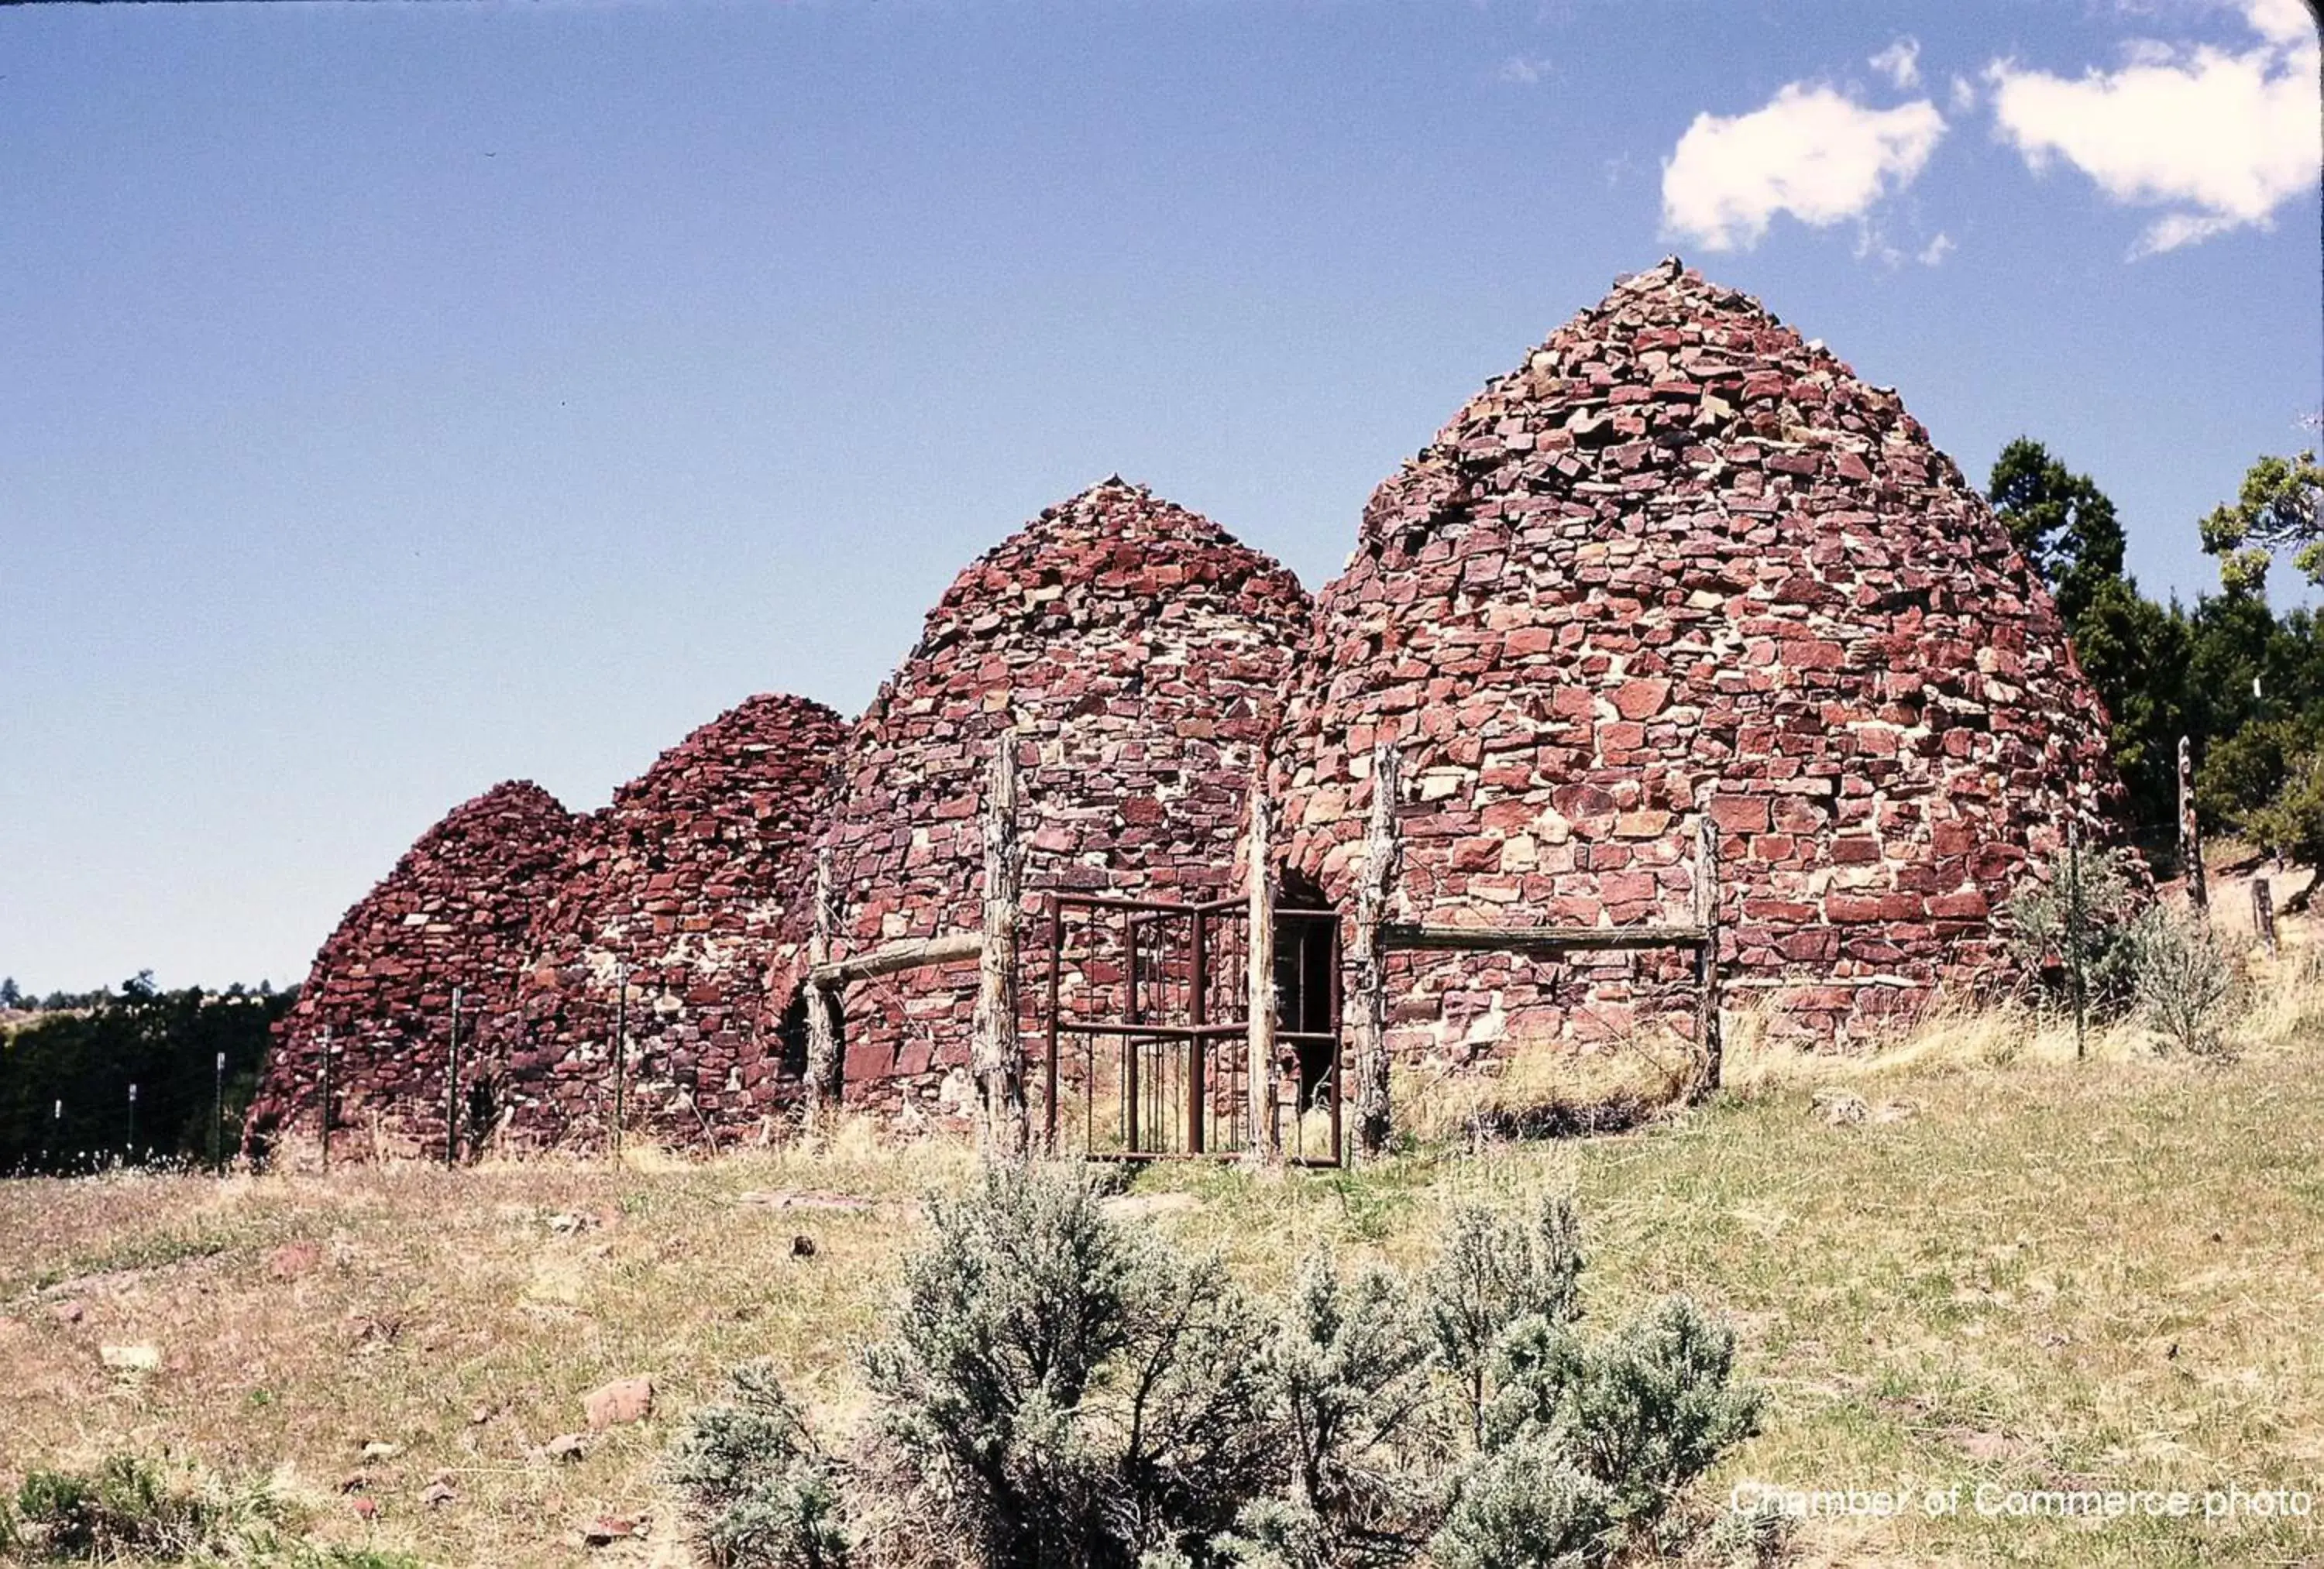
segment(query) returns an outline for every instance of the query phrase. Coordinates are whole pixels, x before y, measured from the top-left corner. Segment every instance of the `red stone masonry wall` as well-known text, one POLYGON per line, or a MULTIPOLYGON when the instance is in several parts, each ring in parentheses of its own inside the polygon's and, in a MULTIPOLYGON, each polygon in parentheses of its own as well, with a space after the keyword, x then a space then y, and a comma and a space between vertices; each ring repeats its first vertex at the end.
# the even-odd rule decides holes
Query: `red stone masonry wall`
POLYGON ((384 879, 346 913, 316 958, 297 1005, 275 1027, 274 1044, 247 1124, 254 1146, 292 1133, 311 1139, 319 1129, 322 1032, 327 1025, 339 1053, 333 1073, 334 1123, 351 1151, 365 1148, 374 1131, 392 1144, 442 1150, 452 987, 460 986, 470 1022, 504 1011, 512 1005, 528 922, 554 885, 574 821, 550 795, 531 783, 507 783, 459 806, 420 839, 384 879))
MULTIPOLYGON (((1287 860, 1346 905, 1370 799, 1370 753, 1377 737, 1397 745, 1406 778, 1404 915, 1436 922, 1624 924, 1690 919, 1695 814, 1706 808, 1725 830, 1721 873, 1733 1001, 1772 990, 1791 1026, 1822 1035, 1868 1033, 1943 983, 1972 984, 2001 964, 1992 916, 2029 857, 2055 848, 2070 808, 2100 827, 2117 797, 2098 701, 2073 665, 2055 609, 1986 505, 1889 390, 1873 387, 1757 305, 1670 262, 1622 283, 1481 393, 1371 499, 1350 569, 1324 591, 1272 775, 1285 805, 1287 860)), ((1392 966, 1396 1043, 1460 1059, 1535 1037, 1619 1035, 1672 1007, 1675 963, 1621 959, 1575 975, 1529 961, 1410 955, 1392 966)))
MULTIPOLYGON (((1222 895, 1246 816, 1248 786, 1277 715, 1310 602, 1292 573, 1204 518, 1114 479, 1047 510, 961 573, 927 619, 922 639, 859 721, 849 748, 839 803, 827 835, 844 913, 835 957, 866 952, 893 940, 977 929, 983 847, 978 816, 994 739, 1012 724, 1019 733, 1026 888, 1222 895)), ((968 1060, 976 975, 970 964, 854 985, 844 1000, 848 1099, 893 1103, 968 1060)), ((1036 1001, 1028 980, 1023 1001, 1029 1032, 1036 1001)), ((1030 975, 1038 912, 1025 940, 1030 975)))
POLYGON ((809 842, 822 824, 845 727, 829 708, 793 695, 760 695, 699 728, 577 825, 557 885, 531 922, 516 1005, 493 1038, 504 1081, 495 1098, 512 1110, 512 1130, 542 1142, 602 1138, 611 1124, 618 963, 628 966, 630 1067, 622 1100, 629 1125, 688 1142, 753 1124, 774 1051, 759 1034, 768 971, 784 919, 810 887, 809 842))

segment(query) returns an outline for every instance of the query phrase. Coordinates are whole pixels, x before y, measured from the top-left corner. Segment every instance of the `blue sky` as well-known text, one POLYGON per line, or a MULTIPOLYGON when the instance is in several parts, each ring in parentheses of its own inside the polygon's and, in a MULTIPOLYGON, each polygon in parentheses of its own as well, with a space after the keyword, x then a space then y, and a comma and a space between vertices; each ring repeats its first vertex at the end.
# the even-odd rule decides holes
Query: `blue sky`
POLYGON ((1117 470, 1214 518, 1320 586, 1344 560, 1365 496, 1483 383, 1622 274, 1675 250, 1891 385, 1975 479, 2011 436, 2032 432, 2116 498, 2149 590, 2209 587, 2193 526, 2260 452, 2297 449, 2323 396, 2314 39, 2296 0, 1901 4, 1282 1, 669 3, 63 7, 0 13, 0 969, 41 990, 100 985, 150 966, 166 985, 298 977, 336 918, 446 808, 507 776, 530 777, 585 810, 689 729, 755 691, 794 690, 859 711, 955 570, 1041 507, 1117 470))

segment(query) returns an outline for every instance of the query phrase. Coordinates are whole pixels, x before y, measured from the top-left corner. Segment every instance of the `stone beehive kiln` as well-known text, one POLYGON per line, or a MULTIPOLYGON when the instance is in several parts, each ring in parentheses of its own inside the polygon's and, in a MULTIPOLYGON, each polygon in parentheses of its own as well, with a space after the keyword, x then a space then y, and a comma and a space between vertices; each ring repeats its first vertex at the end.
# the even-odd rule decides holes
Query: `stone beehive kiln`
MULTIPOLYGON (((1274 724, 1310 603, 1293 574, 1208 520, 1116 479, 1049 509, 960 574, 928 618, 920 643, 880 693, 853 733, 827 843, 842 911, 833 953, 844 959, 897 940, 978 929, 983 849, 978 819, 991 755, 1004 730, 1018 736, 1026 887, 1196 895, 1224 893, 1264 740, 1274 724)), ((893 1101, 918 1079, 967 1061, 976 977, 973 966, 923 968, 853 986, 844 1004, 847 1095, 893 1101)))
POLYGON ((383 880, 347 913, 319 952, 295 1006, 276 1026, 273 1047, 246 1125, 256 1146, 293 1133, 309 1138, 318 1132, 325 1030, 338 1051, 333 1069, 334 1124, 358 1135, 374 1129, 401 1143, 424 1141, 439 1148, 443 1138, 453 988, 459 986, 468 1017, 490 1016, 511 1006, 529 922, 554 887, 574 821, 554 798, 530 783, 508 783, 461 805, 421 836, 383 880))
MULTIPOLYGON (((2070 810, 2097 817, 2114 791, 2098 702, 2073 664, 2054 608, 1983 502, 1899 402, 1760 307, 1672 262, 1626 281, 1485 390, 1370 500, 1350 569, 1318 597, 1315 633, 1276 757, 1292 869, 1317 878, 1345 908, 1370 802, 1370 752, 1379 739, 1397 747, 1405 782, 1402 914, 1437 924, 1624 924, 1690 919, 1697 812, 1720 825, 1729 976, 1775 991, 1782 1020, 1818 1034, 1860 1034, 1943 981, 1976 978, 1997 961, 1992 914, 2028 854, 2055 847, 2070 810)), ((1397 954, 1390 966, 1392 1041, 1461 1059, 1534 1035, 1621 1033, 1646 1021, 1655 963, 1637 958, 1574 975, 1537 960, 1397 954)))
POLYGON ((532 920, 516 1005, 491 1038, 512 1126, 531 1138, 602 1135, 613 1112, 612 1045, 619 1022, 617 974, 626 966, 628 1062, 622 1093, 624 1119, 669 1135, 696 1137, 752 1122, 772 1053, 757 1035, 768 970, 785 914, 807 886, 807 846, 820 823, 844 729, 838 715, 817 702, 788 695, 759 695, 698 729, 577 826, 557 886, 532 920))

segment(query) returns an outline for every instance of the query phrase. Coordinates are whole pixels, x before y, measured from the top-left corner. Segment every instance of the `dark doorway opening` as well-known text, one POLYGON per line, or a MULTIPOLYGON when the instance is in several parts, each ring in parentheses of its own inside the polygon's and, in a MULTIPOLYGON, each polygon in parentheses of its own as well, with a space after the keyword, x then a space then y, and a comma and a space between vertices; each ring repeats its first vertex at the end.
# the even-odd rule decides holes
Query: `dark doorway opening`
POLYGON ((1329 1077, 1337 1057, 1340 1000, 1338 923, 1324 892, 1310 876, 1287 871, 1278 887, 1274 941, 1278 1034, 1296 1067, 1296 1115, 1323 1106, 1330 1091, 1329 1077))

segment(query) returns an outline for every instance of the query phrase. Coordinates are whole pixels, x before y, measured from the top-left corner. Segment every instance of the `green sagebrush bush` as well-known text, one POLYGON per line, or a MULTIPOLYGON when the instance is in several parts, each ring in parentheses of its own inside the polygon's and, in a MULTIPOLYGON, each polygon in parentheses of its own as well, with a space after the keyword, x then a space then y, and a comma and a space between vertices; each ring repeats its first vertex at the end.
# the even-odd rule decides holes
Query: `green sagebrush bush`
POLYGON ((2222 1062, 2235 1055, 2228 1032, 2241 997, 2243 977, 2207 922, 2158 908, 2146 912, 2131 928, 2127 947, 2134 994, 2142 1019, 2174 1050, 2201 1060, 2222 1062))
POLYGON ((726 1399, 696 1411, 664 1463, 665 1478, 684 1500, 688 1524, 714 1569, 844 1569, 851 1561, 835 1464, 819 1448, 768 1363, 753 1362, 733 1370, 726 1399))
POLYGON ((2132 1000, 2129 937, 2137 913, 2138 897, 2126 853, 2107 847, 2058 854, 2027 878, 2003 905, 2011 957, 2055 1001, 2068 1000, 2078 960, 2087 1005, 2102 1014, 2119 1014, 2132 1000))
POLYGON ((129 1556, 182 1557, 206 1548, 216 1534, 220 1512, 213 1501, 188 1490, 173 1487, 155 1464, 134 1455, 115 1454, 88 1473, 31 1469, 19 1485, 14 1506, 21 1542, 49 1558, 103 1561, 129 1556))
POLYGON ((1735 1377, 1733 1336, 1683 1298, 1670 1298, 1596 1339, 1580 1333, 1578 1225, 1569 1204, 1554 1198, 1515 1214, 1460 1210, 1437 1262, 1412 1280, 1374 1265, 1345 1274, 1325 1254, 1310 1257, 1272 1322, 1213 1258, 1176 1258, 1148 1231, 1110 1220, 1080 1170, 995 1166, 963 1197, 934 1201, 931 1241, 907 1264, 899 1317, 862 1360, 875 1408, 852 1461, 826 1456, 765 1368, 739 1369, 729 1398, 696 1416, 669 1463, 694 1534, 720 1569, 819 1569, 893 1564, 961 1564, 985 1569, 1357 1569, 1595 1566, 1655 1532, 1686 1487, 1754 1427, 1759 1397, 1735 1377))
POLYGON ((306 1512, 264 1483, 245 1486, 189 1469, 170 1468, 136 1454, 114 1454, 87 1471, 33 1468, 23 1476, 12 1499, 0 1499, 0 1564, 145 1563, 263 1569, 420 1569, 417 1561, 402 1554, 317 1544, 296 1536, 306 1512))
POLYGON ((865 1353, 863 1367, 880 1405, 876 1423, 920 1518, 939 1519, 975 1545, 977 1562, 1000 1569, 1048 1565, 1134 1565, 1144 1552, 1203 1539, 1226 1528, 1268 1457, 1270 1438, 1259 1358, 1266 1322, 1214 1256, 1185 1261, 1104 1216, 1086 1174, 1074 1168, 993 1166, 967 1197, 934 1205, 932 1243, 907 1266, 903 1312, 891 1337, 865 1353))

